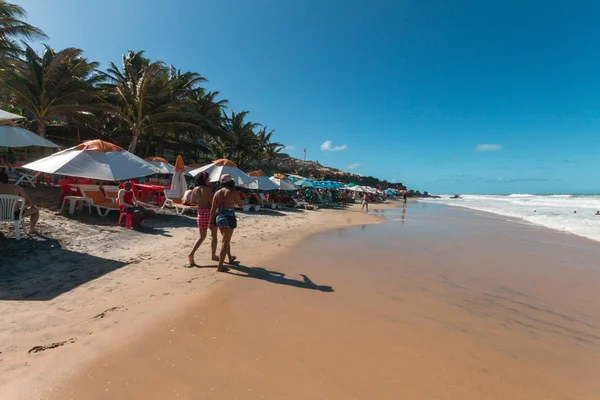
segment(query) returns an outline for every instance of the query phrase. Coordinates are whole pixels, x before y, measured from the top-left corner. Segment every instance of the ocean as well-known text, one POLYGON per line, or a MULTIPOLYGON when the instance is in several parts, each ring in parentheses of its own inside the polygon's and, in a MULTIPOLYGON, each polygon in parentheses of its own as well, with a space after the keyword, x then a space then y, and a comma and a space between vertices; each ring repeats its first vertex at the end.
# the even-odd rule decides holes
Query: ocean
POLYGON ((600 210, 600 195, 572 195, 558 194, 544 195, 522 194, 511 194, 509 195, 463 195, 461 199, 450 199, 451 195, 444 195, 439 199, 419 199, 423 202, 444 204, 492 213, 508 217, 512 220, 516 219, 524 222, 543 226, 549 228, 570 233, 600 242, 600 217, 594 214, 600 210))

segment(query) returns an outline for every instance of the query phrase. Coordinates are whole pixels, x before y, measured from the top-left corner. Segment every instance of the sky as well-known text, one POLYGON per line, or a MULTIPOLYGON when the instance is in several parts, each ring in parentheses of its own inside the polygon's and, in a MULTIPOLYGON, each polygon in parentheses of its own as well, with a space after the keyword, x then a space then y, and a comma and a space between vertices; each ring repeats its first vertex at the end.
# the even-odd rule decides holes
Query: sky
POLYGON ((327 166, 406 184, 410 188, 437 193, 600 193, 597 175, 600 165, 600 26, 596 23, 600 10, 599 1, 467 0, 332 0, 208 0, 105 0, 101 2, 77 0, 11 0, 27 9, 29 22, 45 31, 53 48, 79 47, 89 59, 106 66, 109 61, 118 62, 127 50, 145 50, 147 57, 175 65, 180 70, 197 72, 208 79, 207 89, 220 91, 233 111, 250 111, 249 119, 275 130, 274 139, 288 146, 286 152, 301 159, 306 148, 306 157, 327 166))

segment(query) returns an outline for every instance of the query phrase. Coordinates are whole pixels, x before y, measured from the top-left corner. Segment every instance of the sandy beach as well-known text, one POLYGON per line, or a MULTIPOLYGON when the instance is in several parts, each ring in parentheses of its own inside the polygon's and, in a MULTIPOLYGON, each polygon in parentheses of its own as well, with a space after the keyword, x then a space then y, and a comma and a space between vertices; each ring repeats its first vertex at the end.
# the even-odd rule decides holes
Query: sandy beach
MULTIPOLYGON (((196 258, 198 264, 208 268, 183 268, 187 254, 198 233, 193 214, 182 217, 166 211, 147 223, 148 229, 139 232, 117 227, 115 217, 101 218, 84 210, 71 218, 58 212, 50 199, 57 197, 53 190, 46 194, 43 188, 34 201, 44 207, 39 226, 42 237, 17 243, 8 236, 13 234, 9 225, 1 225, 8 238, 0 238, 2 249, 0 260, 0 390, 0 399, 32 399, 47 398, 45 393, 57 384, 61 378, 117 346, 137 341, 152 324, 182 312, 189 305, 199 302, 221 283, 233 280, 235 276, 216 273, 207 247, 201 248, 196 258)), ((234 251, 244 263, 260 264, 288 249, 307 236, 319 231, 356 224, 376 223, 382 220, 373 214, 361 213, 354 209, 349 211, 329 210, 310 211, 292 210, 271 210, 258 213, 240 214, 240 225, 232 243, 234 251)))
MULTIPOLYGON (((396 209, 385 210, 388 222, 325 232, 312 237, 275 258, 239 266, 227 274, 228 282, 215 288, 208 297, 191 302, 129 342, 112 345, 110 350, 83 368, 74 370, 54 393, 52 399, 399 399, 594 399, 599 397, 600 305, 597 289, 600 279, 597 261, 600 251, 597 243, 570 235, 455 208, 412 203, 406 212, 396 209)), ((105 324, 112 318, 126 318, 124 313, 117 312, 99 322, 105 324)), ((81 342, 64 346, 74 350, 81 342)))

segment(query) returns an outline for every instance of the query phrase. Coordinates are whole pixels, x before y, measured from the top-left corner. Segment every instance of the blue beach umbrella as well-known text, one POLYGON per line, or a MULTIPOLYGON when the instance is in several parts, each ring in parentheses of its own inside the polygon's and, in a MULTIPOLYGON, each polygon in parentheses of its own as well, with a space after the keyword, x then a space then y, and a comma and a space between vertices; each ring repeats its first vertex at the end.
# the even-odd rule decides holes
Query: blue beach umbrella
POLYGON ((294 184, 300 187, 313 187, 315 186, 311 180, 304 178, 300 180, 294 182, 294 184))

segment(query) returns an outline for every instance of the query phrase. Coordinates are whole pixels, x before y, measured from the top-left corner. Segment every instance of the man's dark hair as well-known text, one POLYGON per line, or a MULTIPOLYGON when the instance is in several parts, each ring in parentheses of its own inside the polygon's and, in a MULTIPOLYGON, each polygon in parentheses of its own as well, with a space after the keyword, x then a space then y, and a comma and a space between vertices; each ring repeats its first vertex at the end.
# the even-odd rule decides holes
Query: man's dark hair
POLYGON ((203 171, 196 176, 195 179, 196 186, 206 186, 206 181, 209 177, 208 173, 205 171, 203 171))
POLYGON ((223 183, 223 187, 227 188, 231 190, 235 190, 235 182, 236 181, 233 180, 223 183))
POLYGON ((7 174, 3 171, 0 171, 0 183, 3 183, 8 184, 9 182, 9 178, 7 174))

